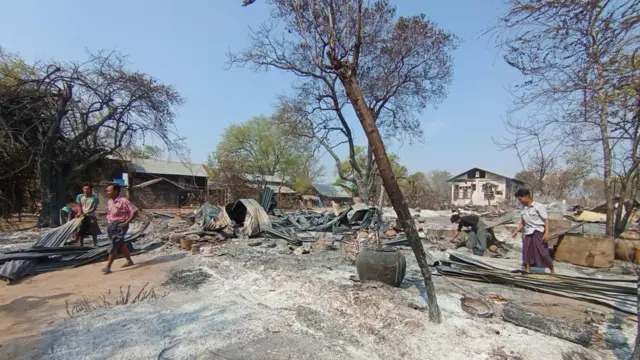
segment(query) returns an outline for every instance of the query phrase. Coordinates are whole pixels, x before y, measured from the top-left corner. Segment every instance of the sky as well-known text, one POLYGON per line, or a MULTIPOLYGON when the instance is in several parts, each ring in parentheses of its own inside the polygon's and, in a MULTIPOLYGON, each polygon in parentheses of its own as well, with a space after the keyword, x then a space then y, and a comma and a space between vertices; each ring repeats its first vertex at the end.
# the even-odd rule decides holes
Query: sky
MULTIPOLYGON (((278 95, 290 89, 291 77, 274 70, 258 73, 250 69, 236 68, 226 69, 226 52, 241 50, 247 46, 249 29, 268 19, 268 10, 264 1, 258 1, 250 7, 240 7, 241 0, 193 0, 181 2, 165 0, 114 0, 107 2, 79 0, 38 0, 22 1, 0 0, 0 11, 3 15, 0 25, 0 46, 30 61, 51 59, 66 61, 86 59, 88 51, 113 50, 129 56, 129 68, 149 74, 176 88, 187 102, 177 111, 176 125, 180 135, 186 138, 192 162, 205 162, 228 125, 245 121, 256 115, 271 115, 278 95)), ((504 10, 501 0, 454 0, 448 1, 398 0, 392 2, 397 6, 399 15, 425 14, 442 28, 456 35, 463 41, 454 53, 454 74, 447 98, 435 107, 428 107, 420 116, 426 140, 416 144, 390 144, 388 151, 397 153, 410 172, 444 169, 455 175, 475 166, 509 176, 522 169, 520 163, 513 152, 499 151, 492 139, 507 135, 502 122, 513 100, 506 89, 522 79, 518 73, 506 65, 492 40, 482 34, 504 10)), ((335 179, 332 160, 324 155, 322 161, 327 168, 326 179, 335 179)), ((367 140, 359 127, 355 140, 362 145, 367 140)))

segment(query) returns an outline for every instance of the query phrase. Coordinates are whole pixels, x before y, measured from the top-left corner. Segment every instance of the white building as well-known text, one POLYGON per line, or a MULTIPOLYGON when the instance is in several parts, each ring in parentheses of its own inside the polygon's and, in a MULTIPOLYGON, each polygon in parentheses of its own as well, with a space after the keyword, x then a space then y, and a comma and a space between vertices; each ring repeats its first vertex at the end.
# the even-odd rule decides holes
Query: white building
POLYGON ((473 205, 487 206, 506 201, 514 201, 513 194, 525 184, 521 181, 479 168, 473 168, 447 180, 451 185, 451 203, 456 206, 473 205))

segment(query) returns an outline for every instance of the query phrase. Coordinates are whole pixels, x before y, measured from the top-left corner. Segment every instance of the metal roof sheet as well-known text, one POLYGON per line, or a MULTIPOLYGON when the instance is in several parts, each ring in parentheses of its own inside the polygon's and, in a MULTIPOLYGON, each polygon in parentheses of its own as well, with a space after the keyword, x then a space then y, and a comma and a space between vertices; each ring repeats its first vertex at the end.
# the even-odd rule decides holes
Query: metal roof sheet
POLYGON ((469 169, 459 174, 454 176, 446 181, 451 182, 458 177, 464 175, 470 171, 474 170, 478 170, 483 171, 486 173, 490 173, 506 179, 510 179, 511 180, 519 183, 523 183, 523 182, 519 180, 512 177, 502 175, 498 173, 481 168, 477 167, 476 167, 469 169))
POLYGON ((326 197, 339 198, 350 198, 353 196, 347 192, 347 190, 342 187, 337 185, 325 184, 319 184, 315 183, 317 184, 312 184, 313 188, 321 195, 326 197))
POLYGON ((247 181, 252 182, 261 182, 263 181, 269 183, 286 183, 288 179, 281 177, 283 176, 271 175, 261 175, 245 174, 244 176, 247 181))
POLYGON ((208 177, 206 170, 202 164, 170 161, 165 160, 147 159, 134 159, 130 161, 134 167, 134 171, 140 173, 189 176, 200 177, 208 177))
POLYGON ((162 181, 165 181, 179 188, 184 190, 186 188, 185 187, 175 182, 169 180, 165 178, 160 177, 155 179, 154 179, 132 186, 135 188, 144 188, 162 181))
MULTIPOLYGON (((296 193, 295 190, 291 189, 290 187, 284 186, 267 184, 266 187, 270 188, 274 193, 279 194, 277 193, 284 194, 292 194, 296 193)), ((249 186, 254 188, 258 188, 261 186, 258 184, 249 184, 249 186)))

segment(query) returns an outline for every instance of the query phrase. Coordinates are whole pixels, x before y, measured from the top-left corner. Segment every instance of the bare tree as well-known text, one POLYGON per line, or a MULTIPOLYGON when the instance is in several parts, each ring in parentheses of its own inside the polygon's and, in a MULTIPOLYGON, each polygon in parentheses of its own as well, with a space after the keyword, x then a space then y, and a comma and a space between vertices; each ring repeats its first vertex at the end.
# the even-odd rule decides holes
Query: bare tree
MULTIPOLYGON (((613 235, 622 229, 622 221, 615 221, 614 200, 611 183, 616 171, 624 178, 634 179, 640 163, 637 144, 639 140, 637 115, 638 97, 637 91, 639 70, 635 54, 640 47, 640 38, 638 34, 640 3, 632 0, 615 1, 587 0, 548 1, 526 0, 508 0, 508 11, 499 20, 499 25, 493 30, 505 52, 505 61, 526 76, 528 80, 516 89, 517 97, 515 111, 534 104, 536 113, 545 117, 537 119, 537 126, 545 129, 562 139, 564 146, 583 145, 597 146, 601 149, 602 167, 607 207, 606 234, 613 235)), ((623 198, 629 193, 620 193, 623 198)))
MULTIPOLYGON (((348 121, 351 101, 338 74, 325 67, 328 63, 322 61, 330 46, 323 37, 322 20, 312 13, 314 7, 333 6, 338 17, 343 10, 353 12, 358 9, 357 3, 352 1, 338 6, 328 1, 313 1, 308 4, 301 2, 271 1, 276 7, 272 14, 273 21, 261 25, 250 33, 252 46, 242 52, 229 54, 230 64, 240 66, 250 66, 259 71, 271 67, 291 72, 298 77, 294 87, 294 95, 281 97, 281 106, 286 114, 280 120, 300 122, 297 134, 314 138, 321 143, 334 160, 339 177, 357 185, 361 197, 365 202, 369 202, 369 194, 377 187, 373 178, 376 171, 372 147, 367 147, 367 161, 358 164, 355 148, 357 134, 348 121), (347 160, 352 164, 349 173, 338 167, 342 162, 335 149, 340 146, 346 146, 348 150, 347 160), (300 9, 299 13, 310 16, 285 18, 286 14, 277 9, 282 5, 300 9), (296 29, 305 27, 303 36, 282 36, 283 32, 288 34, 303 35, 296 29)), ((389 139, 418 140, 422 138, 422 130, 417 116, 427 105, 436 103, 445 97, 447 86, 451 82, 452 70, 451 52, 458 41, 453 35, 442 30, 422 16, 401 19, 395 23, 395 8, 384 1, 377 1, 363 8, 361 30, 360 49, 358 53, 358 75, 366 106, 370 108, 376 125, 389 139)), ((353 48, 356 32, 355 23, 335 24, 338 41, 345 40, 338 56, 343 57, 353 48)))
MULTIPOLYGON (((427 104, 444 97, 451 78, 451 51, 455 46, 455 37, 440 29, 423 15, 395 18, 395 8, 386 1, 371 1, 366 4, 361 0, 338 1, 332 0, 270 0, 274 22, 263 25, 251 34, 252 46, 245 51, 230 56, 231 63, 242 65, 249 64, 258 69, 273 67, 291 72, 305 85, 321 90, 311 108, 304 106, 309 116, 325 112, 330 114, 319 128, 327 132, 334 131, 345 136, 351 155, 354 146, 352 130, 341 112, 347 102, 340 100, 343 93, 364 129, 370 150, 389 198, 398 216, 399 221, 409 240, 422 272, 429 297, 430 319, 440 323, 441 318, 430 270, 426 261, 426 254, 395 176, 385 149, 381 133, 418 129, 416 115, 427 104)), ((355 170, 359 167, 355 160, 350 163, 355 170)), ((327 142, 328 136, 319 137, 327 142)))
MULTIPOLYGON (((6 137, 3 145, 11 146, 19 142, 29 147, 33 155, 29 160, 35 164, 40 186, 43 210, 38 221, 39 226, 57 225, 59 207, 65 203, 65 185, 73 174, 84 170, 90 165, 147 136, 156 136, 170 148, 180 141, 173 134, 174 109, 182 103, 182 99, 174 89, 145 74, 130 71, 125 68, 125 58, 113 53, 90 54, 87 61, 80 63, 41 63, 30 67, 30 71, 23 73, 11 82, 1 82, 0 100, 4 115, 0 118, 0 125, 6 137)), ((13 76, 4 72, 0 77, 13 76)))
MULTIPOLYGON (((554 113, 547 122, 554 133, 564 136, 566 145, 585 144, 600 147, 606 206, 606 235, 614 236, 624 230, 628 218, 622 217, 622 208, 630 196, 634 196, 640 163, 639 87, 640 69, 636 55, 640 46, 638 27, 640 23, 640 2, 633 0, 567 0, 563 1, 509 0, 508 12, 499 19, 496 33, 505 51, 505 61, 529 79, 520 87, 517 109, 536 104, 539 111, 554 113), (613 185, 616 173, 621 180, 618 209, 615 209, 613 185)), ((632 359, 640 359, 640 336, 637 336, 632 359)), ((639 272, 638 293, 640 298, 640 276, 639 272)))
POLYGON ((499 150, 515 151, 524 172, 520 174, 526 177, 525 182, 534 192, 543 195, 547 195, 544 180, 547 175, 555 170, 558 160, 561 155, 563 139, 553 132, 552 128, 548 122, 542 121, 536 117, 528 117, 523 119, 515 117, 509 116, 503 121, 508 135, 500 139, 493 139, 494 143, 498 146, 499 150))

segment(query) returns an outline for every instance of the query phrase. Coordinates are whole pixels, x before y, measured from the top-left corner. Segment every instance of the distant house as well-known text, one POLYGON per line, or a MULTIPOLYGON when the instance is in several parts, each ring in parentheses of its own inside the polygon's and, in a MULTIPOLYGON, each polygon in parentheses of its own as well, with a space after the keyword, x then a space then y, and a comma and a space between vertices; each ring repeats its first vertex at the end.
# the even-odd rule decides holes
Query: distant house
POLYGON ((467 204, 485 206, 505 201, 512 201, 514 192, 525 184, 522 181, 479 168, 473 168, 447 180, 451 185, 451 204, 457 206, 462 206, 467 204))
POLYGON ((352 194, 343 187, 336 185, 327 184, 323 184, 313 183, 312 186, 314 192, 321 200, 324 206, 328 206, 333 200, 337 203, 353 203, 352 194))
POLYGON ((288 186, 291 183, 284 178, 280 176, 275 176, 267 175, 263 176, 259 175, 245 174, 245 178, 249 184, 257 188, 262 188, 263 185, 273 190, 275 194, 283 194, 291 195, 296 193, 292 188, 288 186))
POLYGON ((134 199, 148 207, 152 206, 167 207, 189 205, 196 202, 196 197, 205 192, 207 188, 208 175, 202 164, 180 162, 151 159, 132 159, 130 163, 130 178, 134 199))
POLYGON ((274 193, 278 208, 283 209, 290 209, 297 206, 297 192, 290 187, 291 183, 289 180, 281 176, 244 174, 244 176, 250 187, 256 189, 255 198, 258 199, 263 188, 264 187, 272 189, 274 193))
POLYGON ((244 198, 252 198, 257 200, 260 198, 262 189, 265 187, 272 189, 275 194, 278 207, 282 209, 295 207, 297 202, 296 198, 297 194, 290 186, 289 182, 279 176, 244 174, 232 177, 215 178, 215 169, 205 168, 210 175, 208 183, 208 201, 219 205, 229 203, 244 198))

